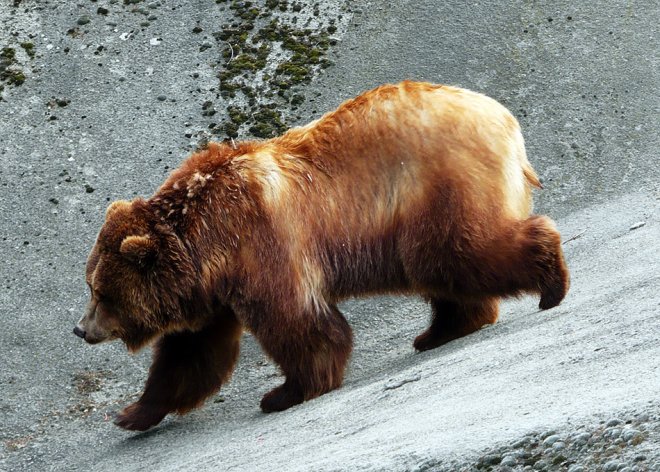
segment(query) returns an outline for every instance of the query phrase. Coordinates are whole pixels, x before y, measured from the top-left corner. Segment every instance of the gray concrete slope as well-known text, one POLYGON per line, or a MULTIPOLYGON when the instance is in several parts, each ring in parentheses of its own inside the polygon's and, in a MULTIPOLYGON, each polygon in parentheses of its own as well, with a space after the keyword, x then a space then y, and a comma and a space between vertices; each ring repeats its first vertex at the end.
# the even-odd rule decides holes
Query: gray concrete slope
POLYGON ((9 2, 0 5, 0 46, 33 40, 36 58, 15 47, 28 79, 21 87, 6 86, 0 106, 0 239, 0 324, 0 470, 177 470, 257 469, 307 470, 399 470, 429 467, 445 459, 473 457, 479 450, 539 428, 562 428, 570 422, 602 418, 630 408, 658 411, 659 223, 660 172, 658 168, 660 89, 657 27, 660 17, 658 2, 491 2, 490 6, 437 1, 353 2, 354 19, 336 49, 335 65, 308 87, 303 122, 376 84, 412 78, 460 85, 487 93, 508 105, 522 123, 530 157, 547 188, 537 195, 537 209, 558 219, 565 239, 581 235, 565 244, 574 283, 567 301, 554 311, 538 312, 532 299, 506 304, 499 324, 429 353, 414 355, 410 342, 425 326, 429 307, 414 299, 380 298, 350 302, 342 307, 355 330, 356 348, 344 388, 282 414, 264 416, 257 408, 261 395, 281 380, 249 335, 245 338, 239 366, 231 382, 202 409, 182 418, 170 418, 152 432, 132 436, 110 425, 110 416, 139 393, 149 364, 149 352, 129 357, 118 343, 90 348, 69 333, 85 304, 84 264, 109 200, 149 194, 190 150, 189 130, 206 129, 211 118, 201 116, 202 102, 215 98, 217 47, 200 48, 206 37, 190 35, 195 25, 214 32, 227 17, 211 0, 193 2, 152 2, 158 18, 143 28, 143 18, 117 3, 9 2), (114 25, 95 13, 99 3, 112 9, 114 25), (77 25, 85 14, 91 22, 77 25))

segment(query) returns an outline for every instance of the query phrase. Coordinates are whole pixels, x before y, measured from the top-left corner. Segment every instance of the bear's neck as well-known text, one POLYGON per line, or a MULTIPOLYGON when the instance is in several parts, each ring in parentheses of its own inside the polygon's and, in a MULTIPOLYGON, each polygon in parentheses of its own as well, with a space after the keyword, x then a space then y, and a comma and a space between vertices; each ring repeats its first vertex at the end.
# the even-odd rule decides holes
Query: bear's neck
POLYGON ((161 224, 175 232, 188 250, 198 272, 202 276, 201 289, 205 291, 225 292, 230 290, 232 274, 242 246, 251 236, 258 234, 256 227, 262 223, 264 211, 260 195, 245 177, 242 169, 244 165, 231 158, 220 159, 212 152, 203 152, 192 156, 175 171, 148 202, 156 225, 161 224))

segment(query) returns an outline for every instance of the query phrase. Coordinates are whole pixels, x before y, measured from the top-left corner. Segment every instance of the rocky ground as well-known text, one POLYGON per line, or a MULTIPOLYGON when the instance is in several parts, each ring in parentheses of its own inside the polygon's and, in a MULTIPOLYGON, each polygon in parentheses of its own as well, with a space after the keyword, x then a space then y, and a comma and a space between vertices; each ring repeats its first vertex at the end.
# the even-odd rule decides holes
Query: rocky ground
POLYGON ((516 470, 533 471, 567 470, 569 472, 583 472, 601 470, 607 472, 639 472, 660 470, 660 452, 657 445, 660 440, 660 422, 657 415, 651 416, 647 413, 630 412, 616 418, 601 421, 597 424, 586 424, 557 431, 531 432, 523 437, 507 445, 491 449, 470 464, 460 461, 455 461, 449 464, 431 465, 425 470, 452 471, 492 471, 507 472, 516 470))
POLYGON ((0 470, 447 470, 559 470, 563 471, 660 470, 660 296, 660 181, 659 160, 660 74, 657 33, 660 7, 652 2, 492 2, 487 5, 435 0, 328 2, 255 1, 9 0, 0 4, 0 246, 5 261, 0 266, 0 470), (428 322, 428 307, 421 300, 383 297, 348 302, 341 306, 355 331, 355 350, 344 388, 281 414, 263 415, 257 407, 262 394, 282 379, 249 335, 244 337, 240 362, 232 381, 203 408, 143 434, 129 434, 111 425, 112 414, 139 394, 150 360, 149 351, 129 357, 119 344, 88 347, 70 333, 86 302, 83 267, 109 200, 150 194, 192 149, 208 140, 267 137, 314 118, 373 85, 409 78, 455 84, 481 91, 505 103, 522 123, 530 158, 546 187, 536 195, 537 210, 558 220, 572 277, 571 293, 561 307, 540 313, 533 298, 506 302, 498 324, 428 353, 415 354, 410 343, 428 322))

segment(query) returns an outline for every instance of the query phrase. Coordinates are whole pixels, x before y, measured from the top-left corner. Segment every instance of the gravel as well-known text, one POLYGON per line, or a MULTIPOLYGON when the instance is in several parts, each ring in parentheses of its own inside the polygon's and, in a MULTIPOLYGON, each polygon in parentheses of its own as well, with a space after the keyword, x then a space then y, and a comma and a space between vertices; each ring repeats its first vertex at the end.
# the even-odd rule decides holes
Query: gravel
POLYGON ((420 471, 455 472, 481 471, 494 472, 529 471, 608 472, 660 472, 660 415, 653 415, 631 412, 608 420, 558 430, 550 430, 531 433, 509 443, 483 451, 477 459, 469 462, 455 461, 431 464, 427 463, 420 471))

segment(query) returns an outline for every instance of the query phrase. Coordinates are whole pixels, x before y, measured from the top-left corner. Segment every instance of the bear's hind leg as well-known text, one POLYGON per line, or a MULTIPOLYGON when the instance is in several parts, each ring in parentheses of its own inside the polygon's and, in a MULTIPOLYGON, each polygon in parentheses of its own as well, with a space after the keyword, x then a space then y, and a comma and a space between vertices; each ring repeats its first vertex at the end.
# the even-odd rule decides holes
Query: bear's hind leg
POLYGON ((352 332, 347 322, 336 306, 330 306, 322 313, 304 314, 297 318, 298 326, 290 327, 288 333, 279 332, 275 336, 271 330, 262 331, 257 336, 265 350, 281 368, 286 378, 285 383, 266 393, 261 402, 261 408, 265 413, 285 410, 302 402, 319 396, 340 386, 343 380, 344 371, 352 350, 352 332))
POLYGON ((170 412, 185 413, 201 405, 207 397, 216 392, 225 381, 230 377, 237 359, 242 328, 231 311, 225 308, 222 313, 218 313, 213 323, 198 332, 188 332, 176 333, 163 336, 154 347, 153 361, 143 394, 140 399, 120 412, 115 421, 117 425, 125 429, 143 431, 157 424, 170 412))
POLYGON ((432 320, 430 327, 416 338, 413 344, 416 350, 421 351, 429 350, 476 331, 485 325, 495 323, 498 317, 499 302, 498 298, 489 298, 478 301, 452 301, 441 298, 431 298, 432 320))
POLYGON ((515 284, 523 291, 539 293, 541 297, 539 307, 544 310, 557 306, 564 299, 569 287, 569 273, 565 263, 561 246, 561 238, 552 220, 544 216, 535 215, 520 223, 514 238, 518 254, 507 261, 503 261, 502 267, 506 267, 516 278, 515 284))

